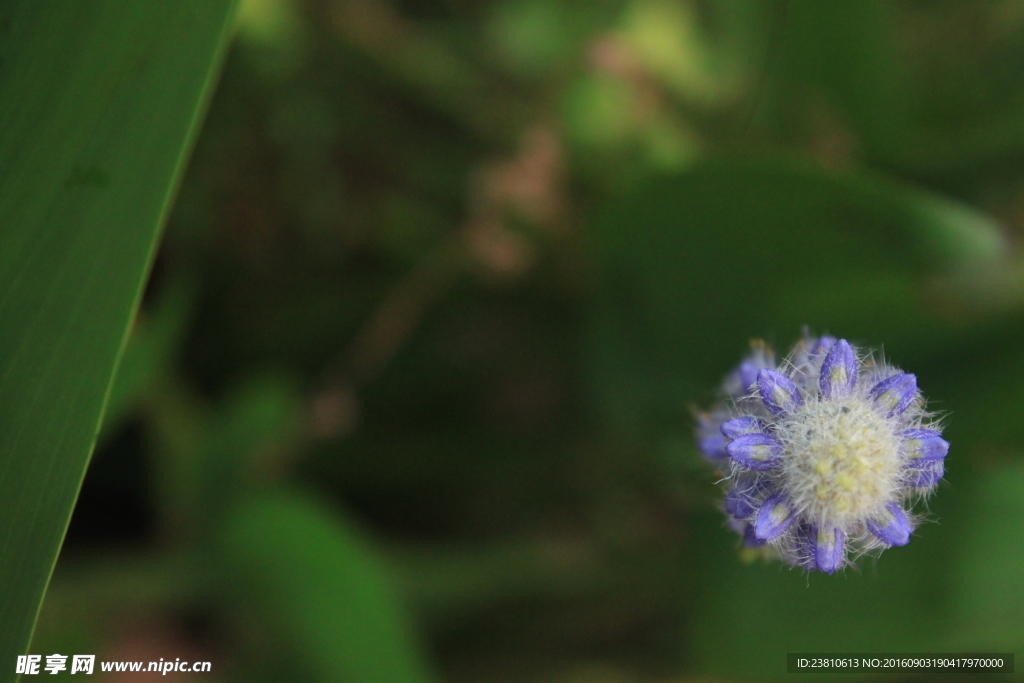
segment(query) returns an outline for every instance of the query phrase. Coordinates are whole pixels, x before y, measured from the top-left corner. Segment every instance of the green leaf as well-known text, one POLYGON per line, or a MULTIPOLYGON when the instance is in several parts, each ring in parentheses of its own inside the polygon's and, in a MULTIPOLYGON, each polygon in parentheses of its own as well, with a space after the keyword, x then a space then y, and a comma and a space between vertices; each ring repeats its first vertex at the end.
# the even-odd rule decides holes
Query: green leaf
POLYGON ((164 218, 226 46, 233 3, 229 0, 156 0, 128 4, 116 2, 58 3, 15 0, 0 8, 0 190, 0 362, 0 527, 3 537, 0 572, 0 681, 14 680, 14 656, 24 653, 88 463, 113 375, 164 218))
POLYGON ((418 683, 432 680, 411 641, 409 631, 381 568, 358 534, 344 524, 337 513, 297 495, 269 494, 244 497, 229 509, 223 536, 226 582, 244 618, 239 621, 257 631, 253 637, 279 646, 288 663, 277 663, 291 672, 290 677, 350 683, 418 683))

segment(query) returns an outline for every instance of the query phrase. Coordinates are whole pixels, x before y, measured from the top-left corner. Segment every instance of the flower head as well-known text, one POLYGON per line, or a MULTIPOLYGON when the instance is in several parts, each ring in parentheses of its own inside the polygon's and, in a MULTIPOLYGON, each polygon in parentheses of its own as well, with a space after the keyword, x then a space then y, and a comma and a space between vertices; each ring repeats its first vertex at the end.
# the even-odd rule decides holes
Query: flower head
POLYGON ((804 337, 779 366, 763 343, 755 343, 751 354, 723 382, 724 399, 709 412, 698 416, 698 440, 701 451, 726 475, 725 511, 748 547, 760 547, 788 562, 813 571, 832 573, 850 562, 849 557, 908 543, 917 519, 909 510, 913 501, 932 492, 943 475, 943 462, 949 448, 933 415, 927 412, 914 377, 858 351, 845 339, 804 337))

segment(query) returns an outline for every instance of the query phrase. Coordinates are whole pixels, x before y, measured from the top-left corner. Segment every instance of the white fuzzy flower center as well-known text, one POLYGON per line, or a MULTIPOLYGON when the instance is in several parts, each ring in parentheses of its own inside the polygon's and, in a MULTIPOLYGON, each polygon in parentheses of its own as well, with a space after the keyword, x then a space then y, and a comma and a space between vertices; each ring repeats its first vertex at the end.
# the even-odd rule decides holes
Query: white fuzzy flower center
POLYGON ((856 395, 837 401, 812 397, 800 408, 778 424, 776 433, 785 447, 782 468, 783 487, 805 518, 824 527, 839 527, 848 530, 882 508, 898 489, 901 470, 899 450, 900 444, 893 425, 871 405, 868 399, 856 395))

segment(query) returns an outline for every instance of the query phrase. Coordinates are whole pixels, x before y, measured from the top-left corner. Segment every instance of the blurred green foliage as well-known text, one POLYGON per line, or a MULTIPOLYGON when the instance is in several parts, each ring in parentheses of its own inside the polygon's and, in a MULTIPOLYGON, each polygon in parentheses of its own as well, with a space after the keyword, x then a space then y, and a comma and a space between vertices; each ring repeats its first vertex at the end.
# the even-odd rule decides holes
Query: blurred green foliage
POLYGON ((91 647, 109 659, 210 659, 216 680, 600 682, 781 679, 790 651, 1010 651, 1024 640, 1024 523, 1020 503, 1024 400, 1024 264, 1018 247, 1024 226, 1024 13, 1017 2, 815 0, 495 0, 246 0, 240 9, 236 42, 178 199, 111 400, 110 411, 40 623, 33 651, 91 647), (875 348, 912 373, 948 423, 948 474, 912 542, 841 576, 807 576, 745 558, 716 508, 717 488, 693 446, 691 408, 705 404, 754 336, 785 350, 806 325, 875 348))

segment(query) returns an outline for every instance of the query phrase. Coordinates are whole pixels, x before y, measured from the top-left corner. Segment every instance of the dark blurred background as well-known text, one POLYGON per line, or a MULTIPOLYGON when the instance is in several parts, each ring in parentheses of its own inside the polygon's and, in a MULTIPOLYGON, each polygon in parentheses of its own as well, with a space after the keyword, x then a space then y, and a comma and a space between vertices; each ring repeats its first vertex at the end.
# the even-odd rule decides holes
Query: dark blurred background
POLYGON ((1024 224, 1024 4, 1013 0, 496 0, 244 0, 238 34, 169 223, 41 619, 33 652, 96 652, 102 659, 209 659, 213 673, 179 676, 210 681, 401 681, 610 683, 783 679, 787 652, 1012 651, 1024 641, 1024 267, 1017 247, 1024 224), (693 444, 693 409, 710 404, 720 380, 758 336, 784 354, 806 325, 876 349, 917 378, 932 407, 947 415, 948 473, 912 543, 837 576, 807 575, 745 556, 717 508, 720 494, 693 444))

